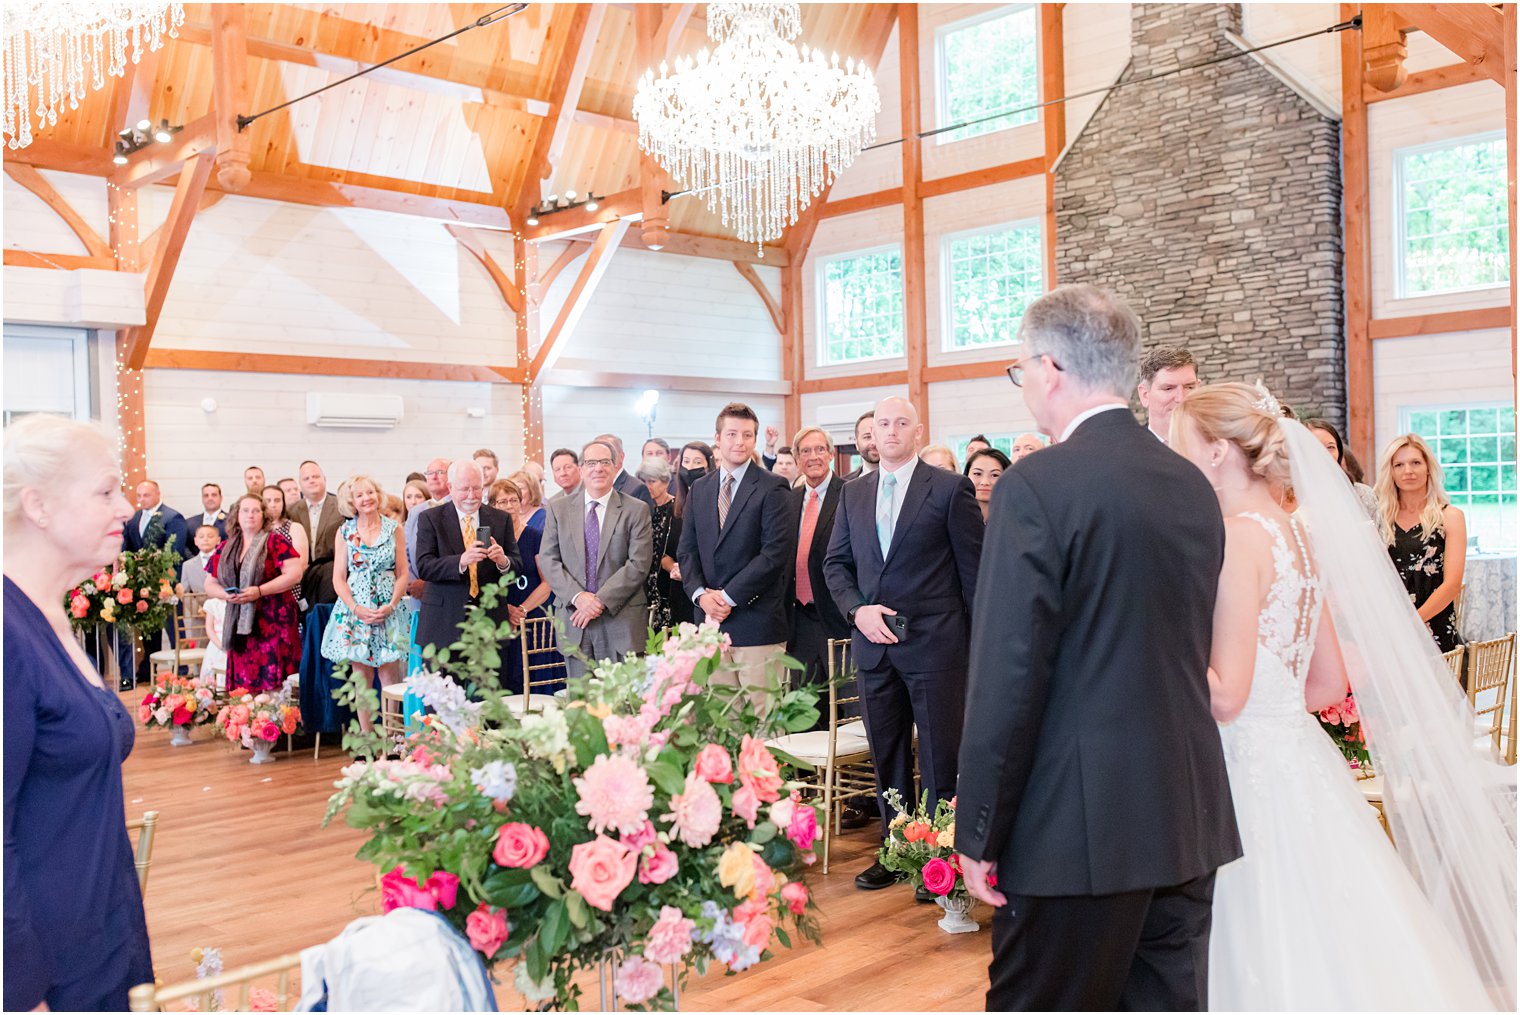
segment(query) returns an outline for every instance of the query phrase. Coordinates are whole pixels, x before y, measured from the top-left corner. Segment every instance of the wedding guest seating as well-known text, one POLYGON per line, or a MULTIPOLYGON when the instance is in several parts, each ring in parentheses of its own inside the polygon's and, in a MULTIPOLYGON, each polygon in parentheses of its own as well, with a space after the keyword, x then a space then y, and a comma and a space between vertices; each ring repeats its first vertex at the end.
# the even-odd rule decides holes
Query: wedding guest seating
POLYGON ((158 815, 156 810, 145 811, 141 818, 127 821, 126 826, 129 832, 135 831, 139 834, 134 852, 134 861, 140 892, 145 895, 152 855, 158 815))
POLYGON ((300 969, 302 957, 298 954, 286 954, 274 959, 241 967, 217 976, 198 979, 161 988, 153 983, 144 983, 132 988, 129 993, 129 1004, 131 1012, 157 1012, 171 1010, 213 1011, 213 996, 216 991, 239 988, 235 1006, 228 997, 222 1004, 223 1010, 252 1011, 252 993, 258 981, 274 977, 276 985, 273 992, 276 1011, 290 1011, 293 998, 291 990, 292 973, 300 969), (190 1006, 182 1005, 186 1001, 194 1001, 190 1006))
POLYGON ((1460 680, 1462 676, 1466 649, 1466 645, 1458 645, 1456 648, 1442 656, 1451 672, 1454 679, 1460 680))
POLYGON ((406 691, 406 684, 404 680, 382 686, 380 690, 381 720, 381 728, 393 738, 400 739, 405 737, 405 723, 404 706, 406 691))
POLYGON ((869 747, 863 722, 857 719, 841 721, 841 710, 846 706, 859 704, 858 692, 851 696, 840 695, 840 685, 851 676, 850 639, 832 639, 829 643, 829 673, 825 729, 788 734, 767 742, 769 746, 813 767, 813 776, 800 782, 802 789, 822 798, 824 812, 822 873, 828 874, 832 839, 839 834, 844 801, 854 796, 865 795, 874 798, 875 782, 869 747))
POLYGON ((1468 644, 1468 698, 1477 722, 1475 729, 1482 750, 1492 752, 1497 760, 1501 747, 1502 723, 1505 707, 1510 697, 1511 674, 1513 669, 1515 633, 1511 632, 1500 638, 1468 644))
POLYGON ((1464 581, 1453 603, 1453 619, 1456 629, 1460 635, 1464 627, 1465 607, 1465 596, 1468 584, 1464 581))
POLYGON ((527 712, 540 711, 555 700, 552 693, 537 693, 534 689, 562 686, 567 676, 567 667, 563 656, 558 653, 555 629, 551 617, 525 617, 517 642, 521 652, 524 693, 511 695, 506 700, 514 715, 520 716, 527 712))
POLYGON ((174 635, 172 648, 152 652, 149 657, 151 669, 155 676, 164 672, 197 676, 206 655, 206 642, 208 637, 203 609, 207 596, 188 592, 182 595, 171 620, 174 635), (194 647, 186 647, 193 643, 194 647))

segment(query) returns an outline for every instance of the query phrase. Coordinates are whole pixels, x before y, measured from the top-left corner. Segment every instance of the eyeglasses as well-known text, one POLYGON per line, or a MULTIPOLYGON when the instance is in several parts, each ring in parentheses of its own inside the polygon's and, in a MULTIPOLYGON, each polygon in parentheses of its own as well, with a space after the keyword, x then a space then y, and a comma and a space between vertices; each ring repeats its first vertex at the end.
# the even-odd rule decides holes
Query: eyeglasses
POLYGON ((1048 360, 1052 368, 1058 371, 1062 371, 1063 367, 1048 354, 1038 353, 1016 360, 1008 366, 1006 372, 1013 385, 1021 388, 1024 375, 1025 363, 1031 363, 1042 358, 1048 360))
POLYGON ((447 470, 431 470, 424 473, 425 476, 430 477, 439 477, 447 475, 447 470))
POLYGON ((609 467, 613 465, 613 460, 609 458, 599 458, 597 459, 584 459, 581 464, 584 468, 599 467, 609 467))

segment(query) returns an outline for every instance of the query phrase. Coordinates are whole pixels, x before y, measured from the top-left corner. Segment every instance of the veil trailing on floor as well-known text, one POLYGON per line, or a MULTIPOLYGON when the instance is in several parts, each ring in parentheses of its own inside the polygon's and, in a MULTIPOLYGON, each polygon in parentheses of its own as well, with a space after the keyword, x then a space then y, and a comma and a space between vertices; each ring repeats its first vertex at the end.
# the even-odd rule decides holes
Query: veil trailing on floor
POLYGON ((1383 786, 1384 810, 1400 857, 1459 945, 1464 948, 1500 1010, 1516 1009, 1516 864, 1514 795, 1501 792, 1506 771, 1476 751, 1472 711, 1413 606, 1383 542, 1336 462, 1299 422, 1284 418, 1280 423, 1289 450, 1294 490, 1343 655, 1374 766, 1383 786))

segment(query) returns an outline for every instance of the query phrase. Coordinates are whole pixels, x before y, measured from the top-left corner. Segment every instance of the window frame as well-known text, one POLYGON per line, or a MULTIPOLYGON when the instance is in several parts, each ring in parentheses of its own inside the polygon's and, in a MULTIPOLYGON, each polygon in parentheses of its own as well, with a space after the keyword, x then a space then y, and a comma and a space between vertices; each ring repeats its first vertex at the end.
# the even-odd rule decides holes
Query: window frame
POLYGON ((906 274, 904 243, 895 242, 819 256, 815 259, 814 274, 816 325, 817 336, 815 354, 816 366, 820 368, 846 367, 861 363, 877 362, 906 358, 906 295, 899 325, 904 349, 895 353, 838 360, 829 358, 828 310, 826 274, 829 264, 889 252, 898 254, 901 273, 906 274))
MULTIPOLYGON (((3 328, 3 340, 17 339, 30 342, 38 341, 52 342, 67 346, 73 369, 72 383, 74 407, 70 418, 87 423, 99 418, 97 392, 97 373, 94 354, 96 343, 93 330, 71 325, 62 326, 15 324, 7 322, 3 328)), ((7 408, 4 414, 7 424, 11 418, 11 411, 7 408)), ((36 410, 44 412, 54 412, 57 410, 36 410)))
POLYGON ((975 353, 984 350, 1004 348, 1019 344, 1016 334, 1008 340, 963 346, 954 345, 955 294, 950 248, 955 241, 980 234, 1009 231, 1019 227, 1032 225, 1037 233, 1040 251, 1039 264, 1039 281, 1041 294, 1049 291, 1045 274, 1046 269, 1044 219, 1041 214, 944 234, 940 238, 941 304, 941 352, 948 354, 975 353))
POLYGON ((935 116, 935 130, 941 132, 934 135, 936 146, 973 141, 988 137, 1010 130, 1039 124, 1043 117, 1043 110, 1035 110, 1032 121, 987 130, 969 137, 952 137, 953 131, 943 129, 950 126, 948 108, 947 60, 945 54, 945 40, 952 33, 1003 17, 1010 16, 1029 10, 1034 10, 1036 103, 1041 102, 1040 87, 1043 59, 1038 4, 1032 3, 1000 4, 989 10, 939 26, 935 30, 934 54, 935 116))
MULTIPOLYGON (((1439 413, 1457 411, 1468 413, 1475 411, 1514 409, 1513 403, 1503 399, 1466 402, 1448 401, 1422 404, 1402 405, 1398 409, 1399 434, 1419 433, 1413 429, 1413 415, 1420 413, 1439 413)), ((1507 492, 1503 490, 1503 468, 1507 463, 1515 475, 1517 489, 1514 494, 1520 503, 1520 448, 1517 448, 1516 459, 1506 463, 1500 455, 1495 463, 1500 469, 1500 490, 1488 495, 1500 498, 1499 509, 1503 511, 1503 499, 1507 492)), ((1489 543, 1472 530, 1473 505, 1471 499, 1475 494, 1470 490, 1456 494, 1464 500, 1460 504, 1454 497, 1452 503, 1463 510, 1468 519, 1469 540, 1479 538, 1480 544, 1489 543)), ((1520 531, 1517 531, 1513 543, 1500 542, 1496 545, 1482 545, 1483 552, 1509 552, 1520 548, 1520 531)), ((1431 447, 1439 463, 1439 443, 1442 438, 1419 434, 1431 447)), ((1501 440, 1510 434, 1497 425, 1495 436, 1501 440)), ((1450 467, 1443 465, 1443 472, 1450 467)), ((1471 440, 1470 434, 1463 439, 1471 440)), ((1472 466, 1470 461, 1464 467, 1472 466)))
MULTIPOLYGON (((1496 140, 1503 141, 1505 137, 1504 131, 1485 131, 1480 133, 1396 148, 1390 154, 1392 164, 1393 184, 1391 189, 1393 234, 1393 300, 1415 300, 1433 297, 1508 288, 1510 280, 1411 292, 1408 285, 1406 269, 1406 210, 1404 205, 1406 160, 1410 157, 1462 146, 1496 140)), ((1507 202, 1504 211, 1508 214, 1507 202)))

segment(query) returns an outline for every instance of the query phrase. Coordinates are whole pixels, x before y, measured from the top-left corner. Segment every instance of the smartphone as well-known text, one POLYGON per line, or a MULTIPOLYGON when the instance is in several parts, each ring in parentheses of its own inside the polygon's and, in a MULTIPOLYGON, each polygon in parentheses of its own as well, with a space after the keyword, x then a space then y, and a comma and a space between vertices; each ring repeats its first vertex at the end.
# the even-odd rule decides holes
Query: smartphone
POLYGON ((884 616, 889 628, 900 643, 906 639, 908 622, 908 618, 900 614, 884 616))
POLYGON ((233 585, 232 587, 225 587, 225 592, 229 595, 236 595, 241 593, 242 589, 233 585))
POLYGON ((480 543, 489 548, 491 541, 491 527, 488 525, 482 525, 477 530, 477 539, 480 543))

